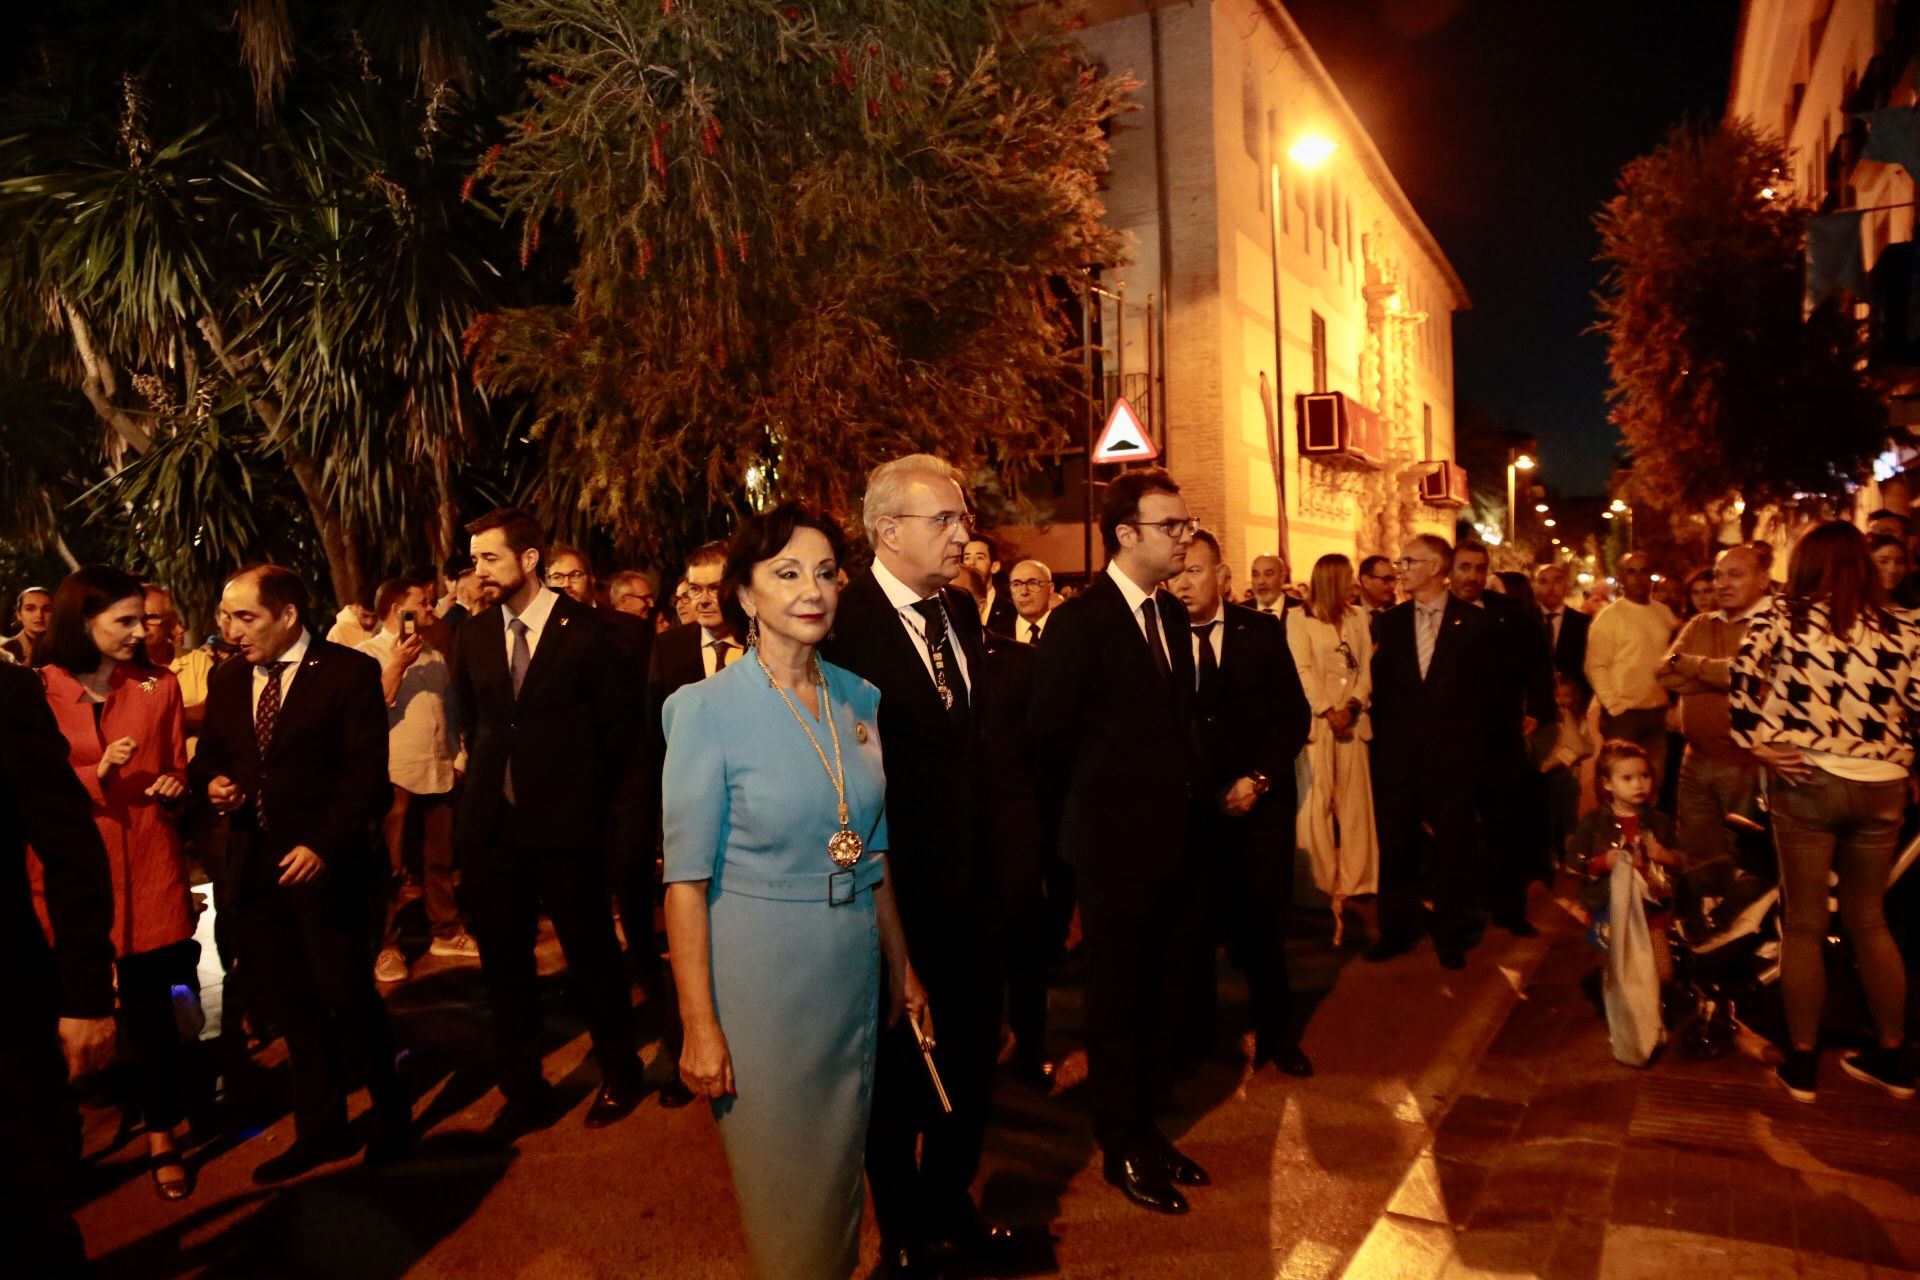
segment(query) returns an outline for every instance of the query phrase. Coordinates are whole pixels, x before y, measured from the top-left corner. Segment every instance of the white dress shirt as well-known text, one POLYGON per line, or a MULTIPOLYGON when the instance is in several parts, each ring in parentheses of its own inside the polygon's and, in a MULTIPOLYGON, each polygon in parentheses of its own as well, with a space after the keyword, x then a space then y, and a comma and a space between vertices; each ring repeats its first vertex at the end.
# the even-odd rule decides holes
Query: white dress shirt
MULTIPOLYGON (((416 795, 441 795, 453 789, 458 742, 448 711, 451 687, 450 668, 441 652, 427 644, 402 675, 393 701, 388 706, 389 738, 389 777, 394 786, 416 795)), ((391 660, 400 637, 384 629, 355 648, 385 665, 391 660)))
MULTIPOLYGON (((1119 587, 1127 603, 1130 612, 1144 642, 1148 640, 1145 620, 1141 613, 1142 604, 1152 598, 1153 593, 1144 591, 1118 567, 1117 562, 1110 560, 1105 570, 1119 587)), ((1156 621, 1158 616, 1156 607, 1156 621)))
POLYGON ((1223 660, 1223 642, 1225 627, 1225 607, 1222 603, 1217 606, 1214 616, 1207 622, 1194 622, 1190 624, 1190 632, 1192 639, 1192 650, 1197 678, 1200 660, 1199 647, 1201 636, 1194 628, 1210 626, 1207 636, 1213 650, 1216 666, 1223 660))
POLYGON ((1023 617, 1017 619, 1015 629, 1015 639, 1023 643, 1032 644, 1036 641, 1035 632, 1036 628, 1043 633, 1050 620, 1051 609, 1035 620, 1029 620, 1023 617))
MULTIPOLYGON (((738 644, 729 638, 720 636, 701 625, 700 631, 703 669, 705 677, 711 677, 720 669, 719 650, 716 646, 716 642, 723 642, 728 646, 729 652, 738 644)), ((738 655, 734 655, 729 661, 738 661, 738 655)))
POLYGON ((510 623, 517 617, 526 625, 529 660, 536 654, 542 634, 558 597, 556 592, 543 586, 538 589, 523 614, 517 615, 503 603, 503 634, 508 665, 511 670, 515 637, 510 623))
MULTIPOLYGON (((310 633, 302 626, 301 634, 277 661, 288 664, 279 673, 280 700, 283 708, 292 683, 305 659, 310 647, 310 633)), ((256 665, 252 673, 252 706, 257 718, 259 700, 268 680, 268 673, 265 667, 256 665)))
MULTIPOLYGON (((910 637, 925 667, 931 682, 935 677, 925 620, 914 606, 926 597, 902 583, 877 556, 871 564, 874 576, 910 637)), ((964 647, 955 636, 950 643, 967 689, 971 693, 971 679, 964 647)), ((947 617, 947 632, 953 636, 952 620, 941 603, 942 614, 947 617)))

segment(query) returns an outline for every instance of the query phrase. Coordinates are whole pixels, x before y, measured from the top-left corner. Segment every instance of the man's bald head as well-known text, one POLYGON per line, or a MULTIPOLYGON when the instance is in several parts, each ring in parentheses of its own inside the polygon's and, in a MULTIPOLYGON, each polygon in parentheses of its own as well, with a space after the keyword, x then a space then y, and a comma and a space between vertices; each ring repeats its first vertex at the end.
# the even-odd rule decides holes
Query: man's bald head
POLYGON ((1019 561, 1013 568, 1009 578, 1010 594, 1017 613, 1022 618, 1030 622, 1045 616, 1050 608, 1053 586, 1051 570, 1044 562, 1033 559, 1019 561))
POLYGON ((1249 569, 1250 581, 1256 598, 1262 606, 1270 606, 1280 599, 1286 585, 1287 571, 1285 562, 1278 555, 1264 554, 1254 558, 1249 569))
POLYGON ((1716 561, 1713 576, 1716 603, 1729 618, 1745 612, 1767 594, 1770 584, 1767 562, 1760 552, 1751 545, 1738 545, 1723 551, 1716 561))

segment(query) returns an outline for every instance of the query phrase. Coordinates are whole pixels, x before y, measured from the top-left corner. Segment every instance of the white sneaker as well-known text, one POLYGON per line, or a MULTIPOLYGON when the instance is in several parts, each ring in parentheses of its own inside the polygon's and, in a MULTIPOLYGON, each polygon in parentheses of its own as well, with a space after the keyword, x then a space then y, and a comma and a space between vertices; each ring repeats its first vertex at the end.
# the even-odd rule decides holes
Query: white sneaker
POLYGON ((410 976, 408 966, 404 956, 398 948, 386 947, 379 952, 374 969, 374 976, 378 982, 394 983, 407 980, 410 976))
POLYGON ((430 954, 434 956, 476 961, 480 958, 478 943, 466 932, 462 931, 445 938, 435 936, 430 946, 430 954))

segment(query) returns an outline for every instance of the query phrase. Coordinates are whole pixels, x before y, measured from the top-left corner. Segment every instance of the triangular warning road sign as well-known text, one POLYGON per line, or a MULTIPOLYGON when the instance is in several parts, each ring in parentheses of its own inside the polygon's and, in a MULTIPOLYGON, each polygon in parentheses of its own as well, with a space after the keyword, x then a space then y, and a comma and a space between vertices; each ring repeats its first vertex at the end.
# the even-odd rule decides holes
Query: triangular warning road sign
POLYGON ((1092 454, 1094 464, 1112 464, 1152 460, 1158 457, 1158 450, 1149 439, 1136 413, 1124 397, 1118 397, 1115 402, 1092 454))

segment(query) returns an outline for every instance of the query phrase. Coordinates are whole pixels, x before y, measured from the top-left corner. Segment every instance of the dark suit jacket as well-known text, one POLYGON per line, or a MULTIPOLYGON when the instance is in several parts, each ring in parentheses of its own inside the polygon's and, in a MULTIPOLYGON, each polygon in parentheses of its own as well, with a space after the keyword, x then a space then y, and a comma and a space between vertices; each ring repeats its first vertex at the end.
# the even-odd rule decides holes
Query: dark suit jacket
POLYGON ((1205 770, 1203 793, 1197 798, 1204 815, 1217 816, 1244 834, 1261 837, 1291 831, 1295 818, 1294 762, 1308 739, 1311 715, 1280 614, 1264 614, 1255 609, 1230 603, 1226 605, 1215 714, 1197 716, 1199 742, 1205 770), (1268 778, 1272 787, 1243 819, 1229 819, 1219 812, 1218 799, 1234 782, 1257 771, 1268 778))
POLYGON ((1039 757, 1049 774, 1044 782, 1059 794, 1061 857, 1073 867, 1117 882, 1173 872, 1184 854, 1190 801, 1199 788, 1201 771, 1192 717, 1194 673, 1186 610, 1164 591, 1155 596, 1171 669, 1170 678, 1160 676, 1140 627, 1119 586, 1103 571, 1077 596, 1056 609, 1038 647, 1029 725, 1039 757))
MULTIPOLYGON (((36 1005, 57 1009, 58 1016, 96 1018, 112 1014, 114 949, 110 937, 114 916, 114 901, 106 852, 92 816, 92 801, 69 765, 67 740, 57 728, 41 681, 29 670, 0 664, 0 968, 24 985, 36 1005), (33 907, 26 851, 30 845, 42 867, 45 901, 55 940, 51 949, 33 907)), ((51 1024, 8 1028, 8 1036, 51 1034, 51 1024)))
POLYGON ((651 618, 644 618, 610 609, 596 611, 598 616, 607 624, 615 640, 627 654, 632 662, 637 675, 644 677, 649 668, 652 653, 658 634, 651 618))
POLYGON ((975 681, 982 688, 978 703, 983 764, 979 838, 1002 895, 1017 902, 1039 899, 1047 857, 1053 846, 1036 787, 1037 763, 1027 720, 1037 656, 1034 646, 988 632, 984 639, 984 669, 975 681))
MULTIPOLYGON (((1570 676, 1581 691, 1583 704, 1591 695, 1591 688, 1584 673, 1588 638, 1592 620, 1591 616, 1564 604, 1559 639, 1552 652, 1553 670, 1570 676)), ((1548 634, 1544 613, 1536 611, 1536 620, 1544 634, 1548 634)))
POLYGON ((1547 641, 1539 626, 1538 615, 1503 594, 1490 591, 1482 596, 1484 614, 1496 623, 1505 655, 1495 664, 1497 717, 1490 727, 1502 749, 1510 756, 1521 754, 1521 717, 1530 715, 1538 725, 1557 724, 1557 710, 1553 695, 1553 665, 1547 641))
MULTIPOLYGON (((1010 638, 1014 636, 1018 615, 1007 588, 1002 584, 996 584, 994 600, 984 624, 984 630, 993 634, 1010 638)), ((978 617, 977 604, 974 615, 978 617)))
POLYGON ((598 612, 558 593, 516 700, 508 665, 503 611, 495 604, 461 626, 454 647, 453 679, 469 760, 455 819, 455 843, 470 847, 497 842, 508 814, 503 789, 508 761, 512 761, 516 806, 524 818, 516 837, 532 847, 584 851, 610 849, 619 859, 633 855, 643 832, 644 764, 648 757, 642 719, 643 679, 598 612))
POLYGON ((981 725, 991 682, 985 679, 985 651, 977 604, 970 595, 950 587, 942 595, 954 638, 965 657, 970 680, 968 717, 959 727, 941 702, 934 680, 870 567, 855 577, 841 594, 832 635, 821 651, 824 658, 863 677, 881 691, 878 721, 887 785, 887 817, 892 848, 888 852, 889 874, 912 940, 915 915, 998 893, 997 868, 982 850, 979 835, 982 767, 981 725))
MULTIPOLYGON (((649 841, 658 841, 662 816, 661 774, 666 746, 662 710, 667 697, 685 685, 701 681, 706 675, 702 651, 702 628, 697 624, 680 624, 656 636, 645 671, 644 712, 646 721, 647 753, 644 792, 649 841)), ((750 656, 734 660, 752 660, 750 656)))
POLYGON ((240 788, 247 801, 229 817, 228 859, 236 894, 243 896, 278 881, 278 861, 295 846, 309 847, 326 862, 333 883, 361 876, 373 865, 378 825, 392 803, 388 766, 388 719, 377 660, 310 634, 309 649, 287 688, 273 737, 264 760, 258 750, 252 696, 253 666, 245 661, 223 662, 209 677, 205 720, 188 774, 193 795, 204 800, 208 782, 224 774, 240 788), (265 797, 266 828, 259 826, 259 798, 265 797))
POLYGON ((1483 770, 1490 718, 1497 697, 1492 668, 1501 650, 1494 623, 1485 613, 1448 595, 1427 677, 1420 677, 1413 601, 1403 602, 1380 618, 1372 664, 1373 771, 1377 782, 1392 787, 1409 787, 1414 779, 1430 775, 1446 786, 1449 779, 1475 780, 1483 770))

